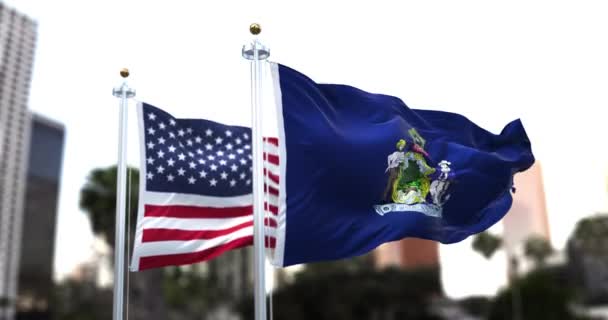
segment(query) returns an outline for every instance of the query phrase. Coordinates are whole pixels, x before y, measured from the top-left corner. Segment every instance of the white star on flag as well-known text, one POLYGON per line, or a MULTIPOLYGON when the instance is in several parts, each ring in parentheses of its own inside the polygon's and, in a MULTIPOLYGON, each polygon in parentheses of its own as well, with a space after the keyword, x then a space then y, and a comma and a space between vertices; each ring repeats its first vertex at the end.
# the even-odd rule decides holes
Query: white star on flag
MULTIPOLYGON (((201 261, 201 248, 216 249, 223 253, 229 245, 208 243, 217 243, 241 233, 246 237, 237 239, 252 242, 252 234, 247 233, 251 226, 251 192, 252 175, 249 170, 251 163, 248 159, 250 146, 245 146, 242 139, 249 139, 250 129, 237 126, 228 126, 205 120, 195 119, 176 119, 160 109, 141 103, 139 116, 142 158, 140 200, 143 220, 138 220, 138 235, 146 234, 137 240, 134 251, 132 269, 139 270, 168 265, 180 265, 172 259, 197 255, 196 261, 201 261), (230 229, 239 226, 237 231, 231 231, 224 235, 213 236, 213 239, 192 239, 192 230, 211 231, 230 229), (206 221, 213 221, 218 229, 209 229, 206 221), (204 202, 188 202, 203 197, 204 202), (233 210, 240 210, 238 218, 234 216, 233 210), (192 218, 186 218, 194 209, 192 218)), ((265 177, 268 186, 278 184, 278 163, 271 167, 265 167, 265 172, 273 172, 275 179, 273 183, 265 177)), ((266 199, 274 207, 273 212, 278 210, 274 200, 266 199)), ((268 146, 276 151, 278 142, 268 146)), ((279 199, 275 192, 272 199, 279 199)))

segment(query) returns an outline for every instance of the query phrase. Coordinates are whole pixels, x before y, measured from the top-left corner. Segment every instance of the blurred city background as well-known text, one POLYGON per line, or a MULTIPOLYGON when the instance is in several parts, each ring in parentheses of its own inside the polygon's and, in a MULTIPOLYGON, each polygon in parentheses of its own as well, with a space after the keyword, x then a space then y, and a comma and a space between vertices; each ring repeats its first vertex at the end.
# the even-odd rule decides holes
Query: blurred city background
MULTIPOLYGON (((475 0, 463 5, 436 11, 431 7, 416 7, 411 10, 444 18, 476 8, 496 37, 469 36, 461 45, 437 46, 446 52, 424 52, 423 43, 449 41, 456 33, 442 37, 443 31, 404 30, 396 22, 383 40, 357 29, 383 30, 366 23, 383 20, 381 13, 396 19, 389 5, 378 4, 369 21, 362 19, 373 4, 355 6, 349 18, 334 5, 309 10, 322 16, 318 23, 327 27, 333 19, 345 23, 323 39, 318 29, 288 27, 296 39, 290 39, 277 61, 298 64, 290 46, 307 51, 299 65, 328 81, 347 83, 404 97, 408 104, 456 106, 448 111, 461 112, 495 132, 511 118, 522 117, 538 160, 532 168, 515 176, 514 203, 503 221, 484 233, 455 245, 441 245, 427 240, 407 239, 383 245, 368 254, 357 258, 274 270, 271 274, 273 319, 608 319, 608 155, 605 111, 608 85, 607 43, 595 36, 608 29, 605 6, 599 2, 584 1, 579 5, 528 5, 515 1, 511 7, 489 7, 475 0), (374 57, 349 57, 370 65, 336 63, 334 74, 325 74, 317 64, 334 65, 318 47, 332 45, 338 31, 346 34, 341 54, 357 54, 357 46, 388 47, 389 52, 376 52, 384 60, 412 59, 412 64, 398 67, 417 75, 411 79, 401 74, 388 88, 373 83, 389 69, 374 57), (416 32, 438 37, 428 40, 409 35, 404 47, 415 52, 418 44, 428 60, 395 49, 396 35, 416 32), (447 89, 461 78, 477 85, 480 98, 462 96, 447 89), (481 57, 462 49, 463 45, 486 51, 481 57), (499 55, 506 47, 518 43, 522 49, 499 55), (514 64, 491 57, 493 52, 503 58, 517 56, 514 64), (504 14, 508 27, 489 21, 504 14), (317 30, 310 46, 303 35, 317 30), (514 39, 509 32, 519 36, 531 33, 530 38, 514 39), (427 86, 426 94, 415 95, 417 89, 427 86), (477 76, 461 76, 470 68, 477 76), (354 74, 360 72, 369 74, 368 80, 354 74), (447 58, 451 51, 462 60, 447 58), (516 27, 519 22, 531 31, 516 27), (417 63, 430 65, 416 69, 417 63), (505 83, 495 79, 510 77, 505 83)), ((125 65, 136 66, 138 97, 176 105, 177 116, 200 116, 229 123, 248 124, 248 76, 245 60, 223 69, 208 69, 212 63, 238 61, 240 46, 247 38, 247 23, 259 19, 278 29, 297 14, 263 13, 251 3, 236 11, 223 5, 216 13, 230 15, 231 26, 222 25, 220 17, 194 31, 188 22, 217 15, 209 5, 192 14, 185 3, 169 10, 170 3, 146 6, 144 2, 122 5, 121 1, 92 5, 71 1, 0 1, 0 320, 27 319, 110 319, 112 314, 115 184, 116 104, 109 91, 120 82, 116 72, 125 65), (206 106, 206 93, 215 104, 232 91, 244 92, 224 106, 206 106), (182 68, 179 59, 191 59, 192 69, 182 68), (224 34, 233 43, 213 42, 224 34), (181 46, 181 42, 199 42, 199 47, 181 46), (166 18, 171 27, 153 24, 166 18), (226 70, 218 78, 209 70, 226 70), (190 31, 172 36, 180 28, 190 31)), ((229 252, 211 262, 132 273, 128 277, 129 319, 253 319, 253 254, 250 247, 229 252)), ((129 214, 132 240, 137 205, 132 204, 129 214)), ((137 167, 131 169, 132 190, 137 190, 137 167)), ((270 43, 284 40, 270 27, 270 43)), ((465 30, 479 32, 485 26, 474 24, 465 30)), ((129 156, 135 164, 137 154, 129 156)))

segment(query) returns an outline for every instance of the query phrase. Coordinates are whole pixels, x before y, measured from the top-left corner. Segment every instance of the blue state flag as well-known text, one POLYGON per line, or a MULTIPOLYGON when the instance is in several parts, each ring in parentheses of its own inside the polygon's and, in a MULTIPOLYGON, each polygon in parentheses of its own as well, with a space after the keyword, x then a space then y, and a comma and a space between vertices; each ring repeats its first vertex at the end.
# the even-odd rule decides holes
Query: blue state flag
POLYGON ((271 64, 277 104, 279 172, 276 244, 272 262, 279 267, 302 263, 345 258, 363 254, 386 242, 412 237, 434 240, 443 243, 454 243, 485 230, 500 220, 510 208, 512 201, 513 175, 530 167, 534 162, 530 142, 520 121, 516 120, 506 125, 500 134, 489 133, 462 115, 448 112, 409 109, 403 101, 393 96, 369 93, 347 85, 318 84, 299 72, 279 64, 271 64))

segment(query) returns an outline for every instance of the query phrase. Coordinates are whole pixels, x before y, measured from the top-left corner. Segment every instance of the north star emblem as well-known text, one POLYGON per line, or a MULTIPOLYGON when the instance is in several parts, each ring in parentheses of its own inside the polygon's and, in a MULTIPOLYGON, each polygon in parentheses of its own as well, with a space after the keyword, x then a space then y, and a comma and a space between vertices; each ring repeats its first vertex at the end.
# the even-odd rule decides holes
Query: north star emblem
POLYGON ((390 212, 417 212, 434 217, 442 217, 442 205, 450 198, 447 192, 450 182, 451 170, 449 161, 443 160, 438 163, 438 168, 429 167, 430 156, 424 149, 425 141, 413 127, 408 132, 412 141, 402 139, 397 142, 397 150, 388 156, 388 166, 386 170, 390 174, 384 194, 384 201, 389 203, 374 206, 375 211, 382 216, 390 212))

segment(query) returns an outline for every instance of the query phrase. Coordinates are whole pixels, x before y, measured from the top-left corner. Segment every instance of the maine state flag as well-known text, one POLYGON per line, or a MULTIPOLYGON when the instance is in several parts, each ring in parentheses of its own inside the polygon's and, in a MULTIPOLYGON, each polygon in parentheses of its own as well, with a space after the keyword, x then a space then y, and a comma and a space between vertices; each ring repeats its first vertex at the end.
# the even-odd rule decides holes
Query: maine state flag
POLYGON ((461 115, 447 112, 410 109, 397 97, 369 93, 347 85, 318 84, 299 72, 279 64, 271 64, 276 99, 280 166, 278 198, 276 245, 272 261, 278 266, 350 257, 366 253, 383 243, 409 237, 423 238, 446 243, 454 243, 485 230, 500 220, 510 208, 512 201, 513 175, 530 167, 534 161, 529 140, 519 119, 507 124, 499 135, 488 132, 461 115))

